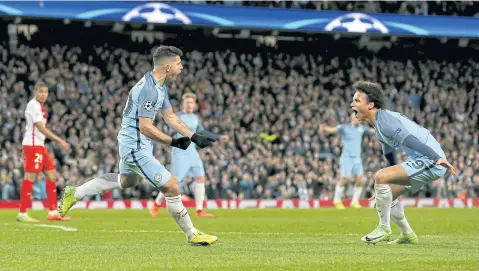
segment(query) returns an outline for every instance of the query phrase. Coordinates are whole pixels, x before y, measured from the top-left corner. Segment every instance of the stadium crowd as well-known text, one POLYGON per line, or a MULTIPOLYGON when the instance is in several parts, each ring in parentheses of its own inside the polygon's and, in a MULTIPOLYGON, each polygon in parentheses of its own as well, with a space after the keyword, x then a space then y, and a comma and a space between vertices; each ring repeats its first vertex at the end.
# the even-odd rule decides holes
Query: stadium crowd
POLYGON ((479 4, 473 1, 199 1, 195 0, 193 1, 182 1, 187 3, 225 5, 264 7, 273 8, 292 8, 318 10, 358 12, 386 13, 403 14, 428 15, 442 15, 465 16, 478 16, 479 4))
MULTIPOLYGON (((374 54, 358 47, 345 40, 322 39, 310 53, 295 46, 286 50, 242 45, 229 49, 224 49, 226 41, 204 41, 209 49, 181 46, 185 50, 183 74, 169 86, 170 99, 175 109, 180 110, 180 98, 183 93, 191 91, 198 95, 198 110, 205 128, 231 136, 229 141, 216 143, 212 148, 201 151, 207 174, 207 198, 249 198, 280 198, 323 199, 330 198, 339 176, 338 164, 341 151, 341 138, 335 134, 327 136, 319 132, 319 124, 335 125, 349 121, 349 106, 353 93, 351 83, 361 79, 376 81, 382 85, 389 100, 390 108, 406 115, 430 130, 442 145, 450 161, 455 164, 460 173, 458 180, 448 177, 427 186, 420 191, 418 196, 433 197, 466 197, 479 196, 479 124, 478 120, 479 104, 479 63, 457 48, 456 54, 444 55, 436 44, 421 46, 426 53, 436 52, 437 57, 401 47, 388 49, 374 54)), ((21 142, 24 125, 24 109, 32 94, 32 87, 37 80, 43 80, 50 85, 50 95, 46 105, 49 113, 48 128, 67 139, 72 146, 71 153, 62 152, 53 142, 49 145, 57 163, 59 192, 66 183, 79 185, 104 172, 118 172, 117 133, 129 89, 148 71, 152 69, 150 52, 137 52, 134 44, 118 43, 89 46, 58 45, 43 38, 44 45, 20 44, 10 46, 6 43, 0 44, 0 124, 0 152, 1 200, 18 199, 18 187, 23 178, 21 142)), ((363 162, 368 182, 365 196, 370 195, 375 171, 384 166, 379 144, 372 135, 363 137, 363 162)), ((117 198, 151 198, 157 194, 145 179, 138 187, 107 195, 117 198)), ((156 144, 155 156, 170 169, 170 147, 156 144)), ((46 198, 41 177, 35 186, 34 198, 46 198)), ((156 125, 168 131, 161 118, 156 125)))

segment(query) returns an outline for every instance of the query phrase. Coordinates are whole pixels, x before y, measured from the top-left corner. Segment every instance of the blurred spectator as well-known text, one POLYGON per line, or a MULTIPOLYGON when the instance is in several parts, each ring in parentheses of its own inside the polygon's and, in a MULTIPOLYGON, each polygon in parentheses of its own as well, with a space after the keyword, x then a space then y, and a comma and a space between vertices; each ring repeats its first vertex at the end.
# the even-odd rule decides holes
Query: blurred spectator
POLYGON ((0 175, 1 180, 0 189, 2 193, 1 194, 1 199, 4 200, 9 200, 13 199, 14 190, 13 179, 10 172, 9 174, 6 169, 2 169, 0 175))

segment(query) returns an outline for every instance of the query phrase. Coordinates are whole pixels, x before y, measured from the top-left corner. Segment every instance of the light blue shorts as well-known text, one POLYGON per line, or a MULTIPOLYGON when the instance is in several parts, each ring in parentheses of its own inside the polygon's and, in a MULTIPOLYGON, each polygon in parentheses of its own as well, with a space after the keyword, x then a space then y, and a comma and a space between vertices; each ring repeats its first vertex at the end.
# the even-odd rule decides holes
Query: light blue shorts
POLYGON ((414 193, 418 191, 427 183, 433 182, 445 175, 447 169, 439 165, 434 161, 425 156, 418 156, 414 157, 407 157, 409 158, 400 165, 406 170, 410 184, 410 186, 405 186, 409 189, 414 193))
POLYGON ((340 169, 341 177, 345 178, 349 178, 353 176, 358 176, 363 175, 363 171, 364 172, 362 163, 361 158, 360 158, 341 157, 340 162, 340 169))
POLYGON ((119 148, 120 159, 119 166, 120 174, 131 174, 135 173, 144 177, 157 188, 161 187, 171 178, 171 174, 153 155, 153 149, 142 149, 138 150, 125 147, 120 145, 119 148))
POLYGON ((181 183, 187 176, 195 178, 196 177, 201 177, 205 176, 205 172, 203 163, 199 155, 193 155, 189 156, 172 156, 172 175, 176 177, 181 183))

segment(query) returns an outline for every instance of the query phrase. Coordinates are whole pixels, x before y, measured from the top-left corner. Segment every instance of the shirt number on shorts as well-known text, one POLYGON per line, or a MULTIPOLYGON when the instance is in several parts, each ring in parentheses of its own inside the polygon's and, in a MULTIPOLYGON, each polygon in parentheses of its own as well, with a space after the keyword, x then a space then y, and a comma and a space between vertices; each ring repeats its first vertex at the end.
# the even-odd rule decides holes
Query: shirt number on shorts
POLYGON ((35 156, 34 164, 35 163, 41 163, 43 158, 43 155, 41 154, 36 153, 35 156))
POLYGON ((424 167, 425 165, 425 163, 421 160, 417 160, 411 163, 406 163, 409 167, 417 169, 420 169, 424 167))

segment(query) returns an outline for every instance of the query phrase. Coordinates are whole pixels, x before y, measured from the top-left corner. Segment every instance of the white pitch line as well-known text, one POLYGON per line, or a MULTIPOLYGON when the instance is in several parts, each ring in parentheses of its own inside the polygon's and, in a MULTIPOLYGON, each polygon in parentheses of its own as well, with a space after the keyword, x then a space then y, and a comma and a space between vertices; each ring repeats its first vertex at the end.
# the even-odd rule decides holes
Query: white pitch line
POLYGON ((75 232, 77 231, 77 228, 62 226, 55 225, 41 224, 34 224, 32 225, 36 227, 40 227, 51 228, 60 229, 64 231, 75 232))
MULTIPOLYGON (((61 226, 56 225, 40 224, 17 224, 25 227, 39 227, 46 228, 59 229, 63 231, 78 231, 78 229, 77 228, 61 226)), ((7 223, 3 223, 4 226, 13 226, 13 224, 7 223)), ((16 231, 24 231, 20 229, 19 229, 16 229, 16 231)), ((26 231, 28 231, 29 230, 24 230, 26 231)))
MULTIPOLYGON (((314 236, 341 236, 341 234, 335 233, 317 233, 313 234, 301 232, 209 232, 213 234, 234 235, 263 235, 267 236, 280 235, 286 235, 297 236, 301 235, 314 236)), ((122 233, 168 233, 179 234, 184 233, 180 231, 168 230, 157 230, 123 229, 106 229, 102 230, 86 229, 82 229, 81 232, 99 232, 122 233)), ((27 226, 31 226, 60 229, 66 231, 72 231, 70 232, 78 231, 78 229, 71 227, 59 226, 55 225, 39 224, 21 224, 27 226)), ((421 237, 432 238, 444 238, 440 235, 420 235, 421 237)), ((361 234, 349 233, 345 233, 344 236, 361 236, 361 234)), ((3 223, 3 225, 8 226, 14 225, 7 223, 3 223)), ((15 231, 29 231, 27 230, 15 229, 15 231)))
MULTIPOLYGON (((64 231, 75 232, 79 230, 77 228, 62 226, 57 225, 39 224, 31 224, 19 223, 21 224, 17 224, 17 225, 25 227, 37 227, 50 228, 59 229, 64 231)), ((3 223, 4 226, 14 226, 14 224, 8 223, 3 223)), ((16 231, 28 231, 30 230, 26 230, 16 229, 16 231)))

